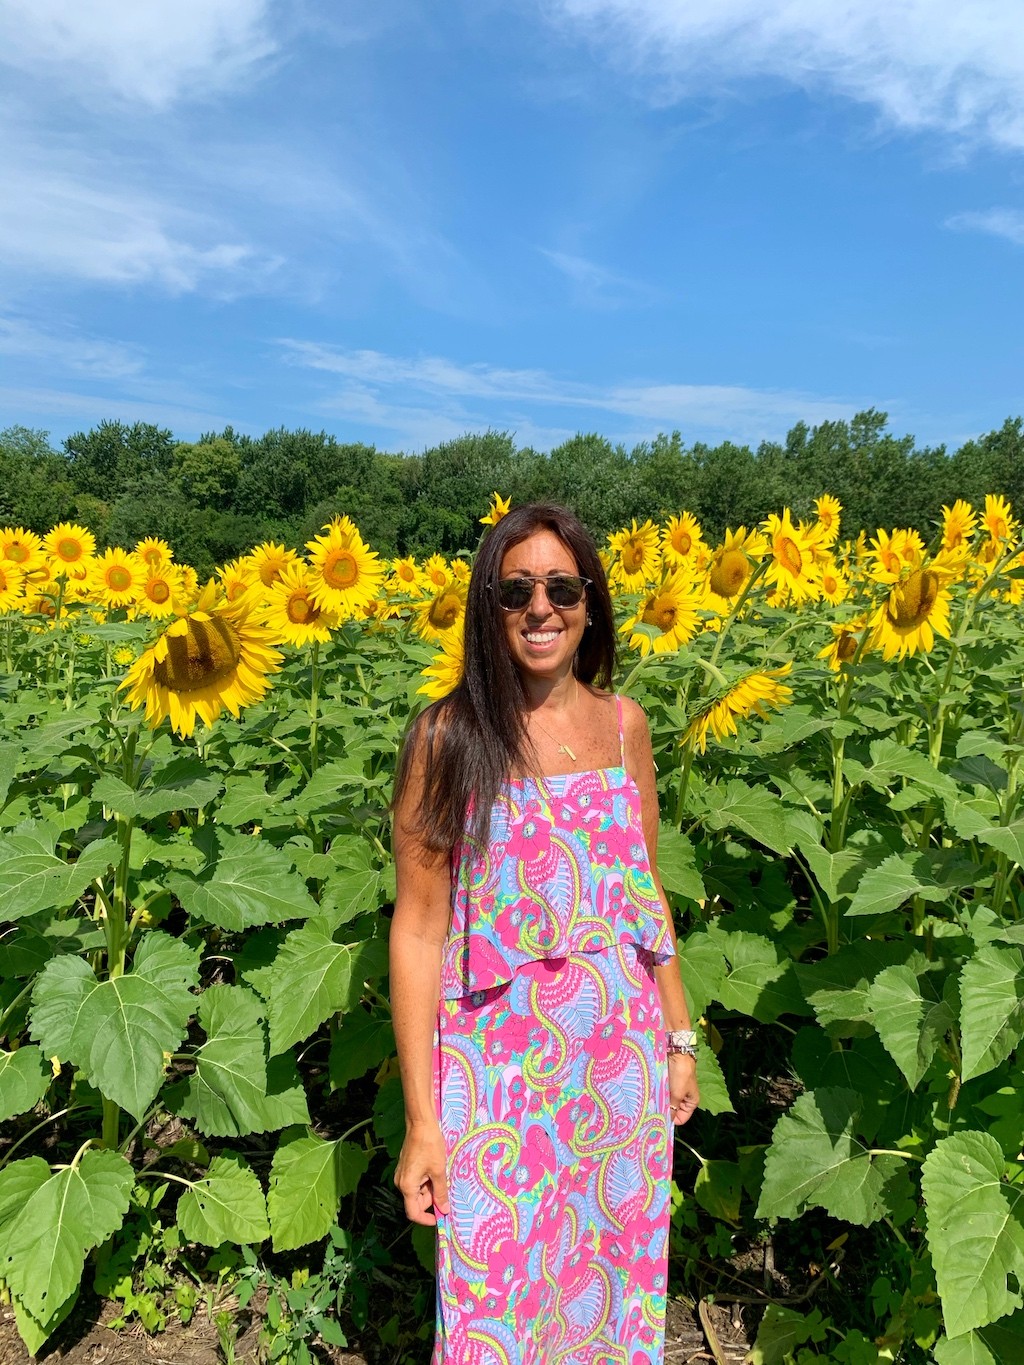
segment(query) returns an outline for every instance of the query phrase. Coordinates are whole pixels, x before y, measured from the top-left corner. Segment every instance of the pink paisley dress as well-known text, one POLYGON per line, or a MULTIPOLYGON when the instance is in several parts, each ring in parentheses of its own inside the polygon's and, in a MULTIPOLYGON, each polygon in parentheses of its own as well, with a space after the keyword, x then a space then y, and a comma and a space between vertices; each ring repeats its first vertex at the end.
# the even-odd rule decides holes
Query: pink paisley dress
POLYGON ((509 781, 494 804, 487 846, 466 838, 456 855, 451 926, 444 955, 435 1054, 436 1100, 448 1156, 450 1213, 438 1219, 437 1324, 433 1365, 659 1365, 663 1359, 671 1151, 664 1030, 653 965, 672 955, 671 941, 651 872, 642 826, 639 791, 622 765, 592 771, 509 781))

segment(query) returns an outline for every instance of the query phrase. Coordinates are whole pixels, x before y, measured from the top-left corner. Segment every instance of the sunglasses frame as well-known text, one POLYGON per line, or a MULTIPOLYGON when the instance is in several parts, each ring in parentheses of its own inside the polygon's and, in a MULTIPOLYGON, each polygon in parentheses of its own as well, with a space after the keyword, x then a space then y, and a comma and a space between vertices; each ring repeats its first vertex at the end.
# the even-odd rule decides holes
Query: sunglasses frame
POLYGON ((505 612, 517 612, 526 610, 530 604, 537 583, 542 583, 550 606, 556 610, 573 610, 586 600, 588 586, 592 586, 593 580, 580 575, 559 573, 544 575, 517 574, 509 578, 499 580, 495 590, 499 605, 505 612), (572 580, 581 583, 580 597, 573 604, 560 606, 553 601, 549 594, 548 583, 552 580, 572 580), (506 605, 501 599, 501 588, 504 583, 521 583, 530 584, 530 596, 521 607, 506 605))

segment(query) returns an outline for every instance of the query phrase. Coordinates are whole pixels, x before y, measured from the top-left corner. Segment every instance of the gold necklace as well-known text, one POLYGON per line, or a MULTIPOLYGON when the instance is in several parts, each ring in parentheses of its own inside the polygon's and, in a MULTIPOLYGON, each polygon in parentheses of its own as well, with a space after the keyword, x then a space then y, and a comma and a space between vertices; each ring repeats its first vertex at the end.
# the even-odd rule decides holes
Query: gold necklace
MULTIPOLYGON (((537 725, 557 746, 557 753, 564 754, 573 762, 578 761, 577 755, 574 752, 567 744, 559 742, 555 736, 551 733, 543 723, 536 719, 536 713, 533 713, 533 717, 537 725)), ((578 693, 579 689, 578 680, 575 680, 576 684, 574 694, 573 707, 578 699, 578 693)))

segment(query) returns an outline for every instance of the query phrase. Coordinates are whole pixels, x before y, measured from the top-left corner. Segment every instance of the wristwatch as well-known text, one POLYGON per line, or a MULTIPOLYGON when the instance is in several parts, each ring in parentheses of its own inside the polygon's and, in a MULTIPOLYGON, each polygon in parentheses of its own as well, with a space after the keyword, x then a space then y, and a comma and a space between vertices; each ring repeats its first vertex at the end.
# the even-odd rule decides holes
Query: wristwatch
POLYGON ((667 1054, 680 1053, 696 1059, 697 1055, 696 1045, 697 1033, 691 1029, 666 1030, 667 1054))

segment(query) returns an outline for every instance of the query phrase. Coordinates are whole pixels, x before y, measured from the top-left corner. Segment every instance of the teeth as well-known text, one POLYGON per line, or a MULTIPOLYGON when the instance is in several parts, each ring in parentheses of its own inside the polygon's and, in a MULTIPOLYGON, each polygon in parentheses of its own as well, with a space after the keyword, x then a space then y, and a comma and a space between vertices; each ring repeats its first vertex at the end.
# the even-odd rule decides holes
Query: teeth
POLYGON ((526 632, 525 637, 530 643, 547 643, 555 639, 560 632, 555 631, 550 631, 546 632, 526 632))

